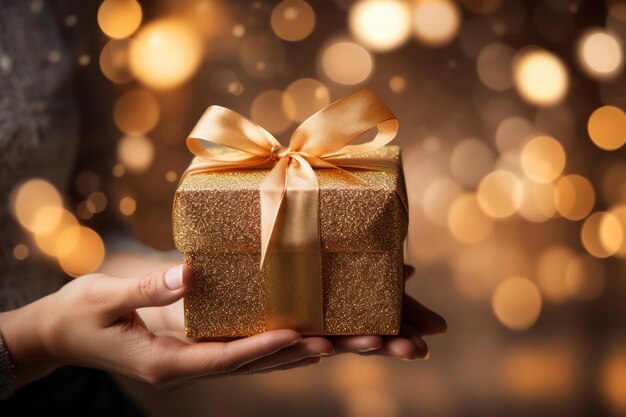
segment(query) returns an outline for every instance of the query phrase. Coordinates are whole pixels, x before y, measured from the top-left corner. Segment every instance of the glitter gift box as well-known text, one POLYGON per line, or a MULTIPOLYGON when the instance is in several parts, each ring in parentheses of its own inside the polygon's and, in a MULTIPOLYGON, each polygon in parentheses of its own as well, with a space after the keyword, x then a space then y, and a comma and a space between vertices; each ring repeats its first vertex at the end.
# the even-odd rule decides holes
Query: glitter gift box
MULTIPOLYGON (((350 181, 347 174, 335 169, 316 169, 319 186, 320 237, 322 253, 323 335, 375 334, 395 334, 399 333, 404 286, 403 271, 403 250, 408 224, 406 192, 401 165, 400 152, 398 146, 386 146, 369 154, 376 156, 390 157, 397 162, 398 172, 346 169, 363 182, 350 181)), ((182 252, 185 263, 193 269, 194 282, 191 290, 184 300, 185 328, 188 337, 235 337, 252 335, 267 330, 265 311, 267 302, 266 269, 259 269, 261 232, 259 187, 268 170, 246 170, 193 173, 185 177, 176 192, 173 216, 174 239, 178 250, 182 252)))

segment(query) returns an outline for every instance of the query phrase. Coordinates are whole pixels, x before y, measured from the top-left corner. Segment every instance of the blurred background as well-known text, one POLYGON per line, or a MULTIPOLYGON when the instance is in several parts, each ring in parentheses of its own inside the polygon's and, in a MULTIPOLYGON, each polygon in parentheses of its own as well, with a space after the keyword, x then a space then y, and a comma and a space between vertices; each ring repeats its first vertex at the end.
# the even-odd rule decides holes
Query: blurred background
MULTIPOLYGON (((150 269, 150 262, 135 263, 127 247, 164 250, 153 259, 176 261, 171 234, 170 209, 178 180, 191 158, 183 141, 206 107, 217 103, 250 117, 287 145, 292 130, 313 112, 363 86, 379 94, 401 121, 397 143, 402 147, 410 204, 409 262, 417 266, 417 277, 407 284, 407 292, 448 319, 449 334, 427 340, 432 354, 427 362, 403 362, 381 358, 350 356, 331 358, 318 367, 276 374, 207 381, 173 394, 162 394, 133 381, 120 380, 151 415, 264 416, 501 416, 626 416, 626 134, 624 58, 626 35, 626 0, 498 0, 226 1, 210 0, 158 1, 108 0, 91 5, 60 1, 57 14, 65 35, 72 40, 70 51, 45 51, 46 64, 74 66, 83 121, 80 156, 72 179, 67 185, 39 177, 21 183, 12 191, 9 204, 25 235, 9 239, 15 263, 43 258, 72 277, 100 269, 121 275, 150 269)), ((30 1, 32 14, 42 10, 44 1, 30 1)))

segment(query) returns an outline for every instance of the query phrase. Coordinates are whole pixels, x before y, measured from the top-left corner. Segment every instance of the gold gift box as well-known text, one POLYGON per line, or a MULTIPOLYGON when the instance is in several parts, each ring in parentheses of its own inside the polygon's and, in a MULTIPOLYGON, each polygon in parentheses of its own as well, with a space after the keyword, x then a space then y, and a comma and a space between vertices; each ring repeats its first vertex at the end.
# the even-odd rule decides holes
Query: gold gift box
MULTIPOLYGON (((322 264, 323 318, 323 335, 374 334, 380 335, 397 334, 400 329, 402 299, 404 290, 403 267, 403 248, 408 226, 406 191, 401 164, 400 151, 397 146, 387 146, 366 155, 392 158, 397 164, 398 172, 346 169, 363 181, 352 181, 347 174, 335 169, 318 169, 320 232, 322 264)), ((265 275, 268 268, 259 269, 261 238, 259 186, 269 170, 245 170, 193 173, 186 176, 176 192, 173 214, 174 241, 186 264, 193 270, 193 287, 184 300, 185 325, 186 335, 192 338, 249 336, 266 330, 265 310, 267 294, 265 275)))

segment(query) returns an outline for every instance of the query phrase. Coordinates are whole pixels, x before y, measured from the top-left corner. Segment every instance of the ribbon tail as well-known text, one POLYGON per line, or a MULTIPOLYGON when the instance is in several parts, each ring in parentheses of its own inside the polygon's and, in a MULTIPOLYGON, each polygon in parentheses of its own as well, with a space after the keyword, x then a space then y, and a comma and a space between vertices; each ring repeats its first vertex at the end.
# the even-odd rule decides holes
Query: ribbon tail
POLYGON ((262 181, 260 188, 261 216, 261 248, 260 269, 262 269, 267 253, 271 238, 286 191, 287 180, 288 158, 281 158, 278 162, 262 181))

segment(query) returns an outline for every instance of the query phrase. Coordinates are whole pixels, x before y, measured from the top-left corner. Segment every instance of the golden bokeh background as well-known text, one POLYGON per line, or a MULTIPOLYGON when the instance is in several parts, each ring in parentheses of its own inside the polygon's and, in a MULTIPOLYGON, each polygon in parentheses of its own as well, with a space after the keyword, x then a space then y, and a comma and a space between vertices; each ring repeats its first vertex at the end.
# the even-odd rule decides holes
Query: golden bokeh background
POLYGON ((626 415, 626 80, 623 73, 626 36, 626 0, 337 0, 331 1, 105 0, 90 19, 99 29, 95 48, 82 50, 75 60, 94 91, 104 91, 97 123, 110 125, 103 135, 108 158, 80 163, 70 194, 64 195, 44 178, 33 178, 19 185, 11 195, 11 211, 33 240, 14 245, 14 259, 27 263, 32 252, 44 253, 71 277, 98 270, 115 240, 106 231, 118 218, 134 238, 158 250, 172 250, 170 208, 177 181, 191 158, 184 145, 185 137, 206 106, 217 103, 246 115, 286 143, 292 130, 311 114, 356 89, 366 86, 381 95, 401 121, 397 142, 402 148, 410 205, 410 226, 407 261, 417 267, 417 277, 406 285, 409 293, 448 318, 449 335, 430 339, 431 359, 419 364, 377 358, 345 357, 328 359, 321 367, 282 374, 203 383, 175 394, 154 396, 147 387, 125 383, 153 414, 236 415, 439 416, 564 415, 626 415))

